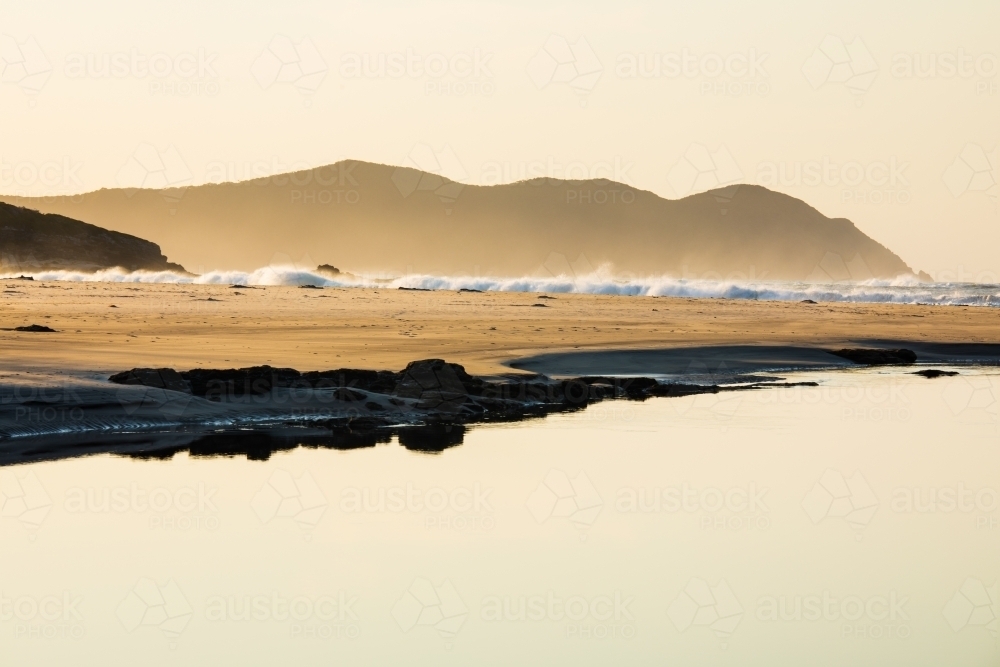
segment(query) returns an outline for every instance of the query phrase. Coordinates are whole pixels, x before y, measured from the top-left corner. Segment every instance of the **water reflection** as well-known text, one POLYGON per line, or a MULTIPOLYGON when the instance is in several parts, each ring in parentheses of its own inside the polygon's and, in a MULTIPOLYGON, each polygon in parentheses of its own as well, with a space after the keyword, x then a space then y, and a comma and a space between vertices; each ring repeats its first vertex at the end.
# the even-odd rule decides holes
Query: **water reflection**
POLYGON ((931 380, 890 370, 807 375, 821 386, 631 402, 615 401, 530 422, 471 427, 462 444, 434 457, 411 451, 420 441, 361 442, 351 452, 314 442, 302 447, 228 435, 185 445, 169 461, 102 455, 3 468, 0 477, 4 574, 0 576, 0 635, 6 664, 455 664, 831 664, 996 665, 999 660, 997 578, 1000 567, 1000 432, 997 415, 1000 375, 960 368, 962 375, 931 380))

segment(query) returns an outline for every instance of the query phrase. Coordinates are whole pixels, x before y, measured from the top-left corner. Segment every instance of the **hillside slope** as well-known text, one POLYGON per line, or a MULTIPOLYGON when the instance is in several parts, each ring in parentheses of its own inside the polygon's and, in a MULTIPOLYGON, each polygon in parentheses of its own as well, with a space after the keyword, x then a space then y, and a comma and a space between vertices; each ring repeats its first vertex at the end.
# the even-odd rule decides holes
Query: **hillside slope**
POLYGON ((43 214, 37 211, 0 202, 0 272, 9 273, 15 272, 24 273, 46 270, 71 270, 91 272, 97 270, 118 267, 131 271, 138 270, 160 271, 165 270, 184 272, 184 267, 167 261, 156 244, 134 236, 108 230, 56 214, 43 214))
POLYGON ((355 272, 518 275, 583 273, 609 263, 618 275, 664 274, 692 278, 736 277, 825 281, 896 276, 913 272, 898 256, 857 229, 848 219, 829 219, 803 201, 753 185, 734 186, 673 200, 607 180, 570 181, 544 178, 497 186, 468 186, 412 169, 361 162, 347 161, 316 169, 242 182, 163 190, 102 190, 75 197, 21 200, 42 211, 58 213, 159 242, 169 254, 196 271, 224 268, 249 270, 263 266, 291 262, 310 269, 324 261, 355 272))

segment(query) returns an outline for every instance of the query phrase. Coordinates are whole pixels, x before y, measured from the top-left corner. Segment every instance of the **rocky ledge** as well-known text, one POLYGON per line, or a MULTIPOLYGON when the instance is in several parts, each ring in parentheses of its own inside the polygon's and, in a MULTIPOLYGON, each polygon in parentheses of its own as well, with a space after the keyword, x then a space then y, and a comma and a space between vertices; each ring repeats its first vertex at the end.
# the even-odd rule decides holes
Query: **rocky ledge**
POLYGON ((790 385, 772 377, 744 376, 734 385, 704 385, 660 382, 648 377, 585 377, 558 379, 527 373, 482 378, 468 374, 463 366, 438 359, 415 361, 399 372, 350 369, 303 372, 294 369, 265 366, 220 370, 198 369, 180 372, 173 369, 137 368, 110 376, 109 381, 122 385, 137 385, 234 408, 242 407, 257 414, 274 414, 273 426, 297 426, 322 427, 348 444, 359 446, 386 441, 394 433, 409 448, 435 451, 461 443, 465 424, 519 420, 554 413, 581 409, 595 402, 612 399, 642 400, 662 396, 680 396, 790 385), (297 410, 275 411, 275 403, 301 407, 297 410))

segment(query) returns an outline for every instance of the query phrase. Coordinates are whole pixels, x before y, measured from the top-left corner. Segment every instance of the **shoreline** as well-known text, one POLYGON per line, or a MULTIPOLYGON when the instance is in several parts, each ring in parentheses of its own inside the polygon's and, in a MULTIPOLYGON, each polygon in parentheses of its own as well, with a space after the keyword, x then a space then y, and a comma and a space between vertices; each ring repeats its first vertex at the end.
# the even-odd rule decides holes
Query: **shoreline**
POLYGON ((436 453, 463 443, 466 428, 482 424, 523 421, 582 409, 605 400, 635 400, 818 385, 815 381, 793 382, 772 374, 882 367, 931 379, 956 373, 928 370, 928 366, 1000 366, 1000 345, 969 347, 924 344, 914 361, 892 361, 903 349, 874 348, 847 350, 767 346, 737 346, 552 354, 511 362, 514 367, 547 365, 568 369, 566 356, 579 369, 604 370, 610 362, 645 368, 645 374, 611 373, 583 374, 569 378, 534 372, 477 377, 468 374, 462 366, 439 360, 414 361, 398 372, 349 369, 305 372, 269 366, 212 370, 134 369, 116 374, 104 381, 54 376, 32 382, 0 382, 0 466, 105 453, 142 458, 169 458, 183 450, 194 456, 240 456, 264 461, 275 452, 302 446, 345 450, 386 444, 396 437, 400 445, 413 451, 436 453), (844 357, 891 355, 886 362, 859 363, 844 357), (652 373, 651 355, 672 372, 665 374, 652 373), (591 363, 580 364, 579 357, 589 357, 591 363))

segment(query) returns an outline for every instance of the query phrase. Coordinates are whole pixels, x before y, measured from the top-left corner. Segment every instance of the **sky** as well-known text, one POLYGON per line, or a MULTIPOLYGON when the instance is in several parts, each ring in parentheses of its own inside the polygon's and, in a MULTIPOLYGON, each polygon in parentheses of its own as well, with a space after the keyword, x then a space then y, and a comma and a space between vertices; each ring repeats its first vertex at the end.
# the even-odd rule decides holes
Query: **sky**
POLYGON ((0 194, 32 196, 73 194, 106 187, 184 185, 242 179, 323 165, 347 158, 413 166, 468 183, 491 184, 534 176, 611 178, 671 199, 731 183, 756 183, 800 198, 830 217, 846 217, 913 266, 941 280, 1000 282, 1000 215, 997 182, 1000 177, 1000 2, 952 2, 498 2, 121 2, 61 3, 0 0, 0 194))

